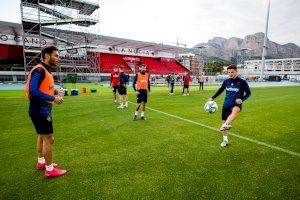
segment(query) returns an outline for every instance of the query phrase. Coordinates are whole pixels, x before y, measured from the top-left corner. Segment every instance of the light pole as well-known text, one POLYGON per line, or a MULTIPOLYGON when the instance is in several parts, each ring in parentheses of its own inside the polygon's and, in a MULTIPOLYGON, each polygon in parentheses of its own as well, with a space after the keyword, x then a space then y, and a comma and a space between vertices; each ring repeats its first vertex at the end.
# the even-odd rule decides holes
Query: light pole
POLYGON ((268 25, 269 18, 270 4, 270 0, 268 0, 268 7, 267 11, 266 24, 264 38, 263 50, 262 55, 262 62, 260 76, 260 81, 263 81, 264 75, 265 59, 267 47, 267 41, 268 25))
MULTIPOLYGON (((200 57, 201 58, 202 56, 203 61, 203 65, 201 75, 202 76, 203 75, 205 66, 204 65, 205 65, 204 56, 202 50, 208 47, 201 45, 199 46, 194 47, 197 49, 196 51, 200 57)), ((200 74, 200 65, 201 65, 199 61, 199 76, 200 74)))

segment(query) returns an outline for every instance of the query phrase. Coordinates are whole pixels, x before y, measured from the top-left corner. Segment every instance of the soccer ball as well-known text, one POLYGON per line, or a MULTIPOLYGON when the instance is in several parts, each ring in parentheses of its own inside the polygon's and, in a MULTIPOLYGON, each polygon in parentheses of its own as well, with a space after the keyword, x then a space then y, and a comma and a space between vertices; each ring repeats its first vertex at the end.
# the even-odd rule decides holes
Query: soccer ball
POLYGON ((211 113, 211 114, 216 112, 218 108, 218 104, 217 106, 216 102, 212 101, 208 101, 208 103, 207 101, 204 107, 204 110, 209 113, 211 113))

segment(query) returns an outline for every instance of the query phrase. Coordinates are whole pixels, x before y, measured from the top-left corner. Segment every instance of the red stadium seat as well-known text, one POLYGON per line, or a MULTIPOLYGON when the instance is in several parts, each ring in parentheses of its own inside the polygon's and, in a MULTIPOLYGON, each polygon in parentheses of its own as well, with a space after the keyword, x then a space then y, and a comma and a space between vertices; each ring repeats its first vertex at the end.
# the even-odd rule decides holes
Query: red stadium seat
POLYGON ((115 54, 101 53, 100 54, 100 62, 101 72, 105 73, 109 73, 113 71, 114 66, 121 66, 121 64, 124 68, 125 73, 132 73, 132 71, 125 61, 123 59, 124 55, 115 54))
MULTIPOLYGON (((141 63, 143 63, 147 65, 147 71, 152 74, 168 74, 172 72, 176 73, 180 73, 189 72, 189 70, 187 69, 174 59, 161 58, 147 57, 134 56, 135 58, 139 58, 141 63)), ((113 54, 105 53, 100 53, 100 59, 99 57, 100 62, 101 72, 105 73, 109 73, 113 71, 114 66, 124 66, 124 71, 127 73, 133 73, 133 71, 126 62, 125 63, 124 57, 131 57, 128 55, 113 54)))
POLYGON ((161 62, 171 71, 175 73, 180 73, 189 72, 189 70, 187 69, 177 61, 175 59, 171 59, 161 58, 161 62))

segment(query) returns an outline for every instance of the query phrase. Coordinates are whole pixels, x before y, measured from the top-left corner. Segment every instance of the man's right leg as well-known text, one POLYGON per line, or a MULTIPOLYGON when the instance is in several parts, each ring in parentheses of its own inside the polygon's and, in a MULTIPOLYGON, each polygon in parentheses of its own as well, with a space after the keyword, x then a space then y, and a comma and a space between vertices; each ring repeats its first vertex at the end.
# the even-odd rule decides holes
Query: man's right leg
POLYGON ((134 121, 137 120, 138 112, 140 108, 141 104, 139 103, 137 103, 136 106, 135 112, 133 118, 134 121))
MULTIPOLYGON (((221 144, 221 147, 226 147, 229 143, 228 138, 228 134, 227 130, 224 130, 223 132, 222 130, 223 140, 221 144)), ((222 124, 226 123, 225 122, 225 120, 222 120, 222 124)))
POLYGON ((171 84, 171 89, 170 93, 173 94, 174 86, 174 84, 171 84))
POLYGON ((128 93, 126 93, 125 97, 125 101, 124 106, 127 107, 128 107, 128 93))
POLYGON ((117 96, 115 91, 113 92, 114 94, 114 101, 116 104, 117 100, 117 96))
POLYGON ((124 108, 124 97, 123 93, 121 94, 120 92, 119 97, 119 101, 120 105, 116 108, 122 108, 120 109, 124 108))
POLYGON ((145 101, 141 102, 141 111, 142 109, 141 114, 141 118, 142 120, 146 120, 146 118, 144 114, 146 106, 145 102, 143 102, 145 101))

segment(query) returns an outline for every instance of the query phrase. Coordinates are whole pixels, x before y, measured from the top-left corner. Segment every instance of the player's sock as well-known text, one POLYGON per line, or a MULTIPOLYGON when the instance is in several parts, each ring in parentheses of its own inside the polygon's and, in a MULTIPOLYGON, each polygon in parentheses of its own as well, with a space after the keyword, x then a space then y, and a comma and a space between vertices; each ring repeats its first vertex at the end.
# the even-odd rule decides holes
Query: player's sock
POLYGON ((223 136, 223 141, 227 141, 228 143, 228 136, 223 136))
POLYGON ((47 165, 45 166, 47 171, 52 171, 54 168, 52 164, 48 166, 47 165))
POLYGON ((38 163, 44 164, 45 162, 45 158, 43 157, 38 157, 38 163))
POLYGON ((128 101, 125 102, 125 107, 128 107, 128 101))
POLYGON ((141 112, 141 117, 144 117, 144 111, 141 112))
POLYGON ((136 115, 138 115, 138 110, 137 112, 136 110, 134 115, 138 116, 136 115))

